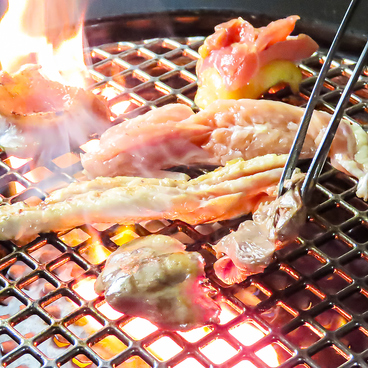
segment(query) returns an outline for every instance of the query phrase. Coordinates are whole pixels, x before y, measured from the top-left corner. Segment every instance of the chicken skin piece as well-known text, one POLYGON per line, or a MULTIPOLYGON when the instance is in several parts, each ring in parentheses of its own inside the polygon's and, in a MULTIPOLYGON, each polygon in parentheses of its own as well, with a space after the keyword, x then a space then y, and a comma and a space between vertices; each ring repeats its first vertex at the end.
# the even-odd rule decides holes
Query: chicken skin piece
POLYGON ((132 177, 98 178, 91 181, 72 183, 67 187, 54 192, 37 206, 28 206, 23 202, 0 206, 0 240, 35 238, 40 233, 65 230, 88 223, 117 223, 132 224, 151 219, 162 219, 181 220, 190 224, 220 221, 253 212, 261 200, 267 199, 277 185, 288 155, 268 155, 247 161, 239 159, 229 163, 225 166, 191 180, 183 180, 143 178, 132 177))

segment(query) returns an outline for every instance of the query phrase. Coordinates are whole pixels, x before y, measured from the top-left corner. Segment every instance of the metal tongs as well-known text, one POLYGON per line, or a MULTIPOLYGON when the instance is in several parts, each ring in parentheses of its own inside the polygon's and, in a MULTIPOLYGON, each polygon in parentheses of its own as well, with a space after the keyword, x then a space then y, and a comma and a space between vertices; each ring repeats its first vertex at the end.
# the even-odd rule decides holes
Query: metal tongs
MULTIPOLYGON (((335 36, 324 63, 314 86, 296 135, 280 180, 279 187, 278 196, 282 195, 285 190, 284 185, 285 181, 291 178, 294 171, 304 142, 311 118, 322 88, 325 79, 333 58, 333 56, 341 40, 355 7, 360 0, 352 0, 347 10, 335 36)), ((307 203, 311 192, 315 186, 326 160, 334 137, 355 84, 365 64, 368 52, 368 40, 357 62, 353 72, 337 104, 336 108, 310 166, 301 189, 301 193, 304 203, 307 203)))

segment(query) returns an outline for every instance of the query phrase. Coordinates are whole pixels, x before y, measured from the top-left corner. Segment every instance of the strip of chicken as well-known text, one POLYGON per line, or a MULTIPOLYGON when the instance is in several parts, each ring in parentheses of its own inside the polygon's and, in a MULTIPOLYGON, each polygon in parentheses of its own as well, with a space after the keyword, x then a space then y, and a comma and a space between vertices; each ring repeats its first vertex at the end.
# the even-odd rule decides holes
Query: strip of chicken
POLYGON ((260 201, 270 196, 279 180, 288 155, 267 155, 247 161, 235 160, 223 167, 192 180, 148 179, 119 177, 115 178, 98 178, 89 182, 73 183, 68 187, 54 192, 48 199, 36 206, 28 207, 22 202, 11 205, 0 206, 0 240, 27 238, 35 237, 39 233, 64 230, 88 223, 101 222, 113 222, 131 224, 150 219, 160 219, 181 220, 191 224, 219 221, 252 212, 258 205, 260 201))
MULTIPOLYGON (((243 100, 218 100, 202 111, 194 115, 187 111, 188 107, 171 105, 169 117, 178 109, 175 122, 171 118, 164 120, 168 110, 157 109, 148 116, 149 120, 142 124, 145 119, 144 115, 130 121, 130 126, 137 124, 136 129, 128 129, 125 123, 105 132, 96 150, 83 155, 82 163, 90 177, 102 176, 129 175, 135 171, 134 175, 145 176, 153 175, 159 170, 174 166, 174 157, 178 158, 177 164, 210 163, 216 165, 224 165, 227 161, 241 157, 246 160, 268 154, 288 154, 304 112, 303 108, 276 101, 241 99, 243 100), (149 154, 155 148, 167 154, 158 156, 149 154), (180 114, 188 117, 181 121, 177 120, 180 114)), ((368 163, 367 159, 368 145, 368 136, 361 126, 346 120, 342 120, 331 147, 329 155, 333 166, 359 179, 357 195, 368 200, 368 163)), ((313 156, 322 138, 331 117, 328 113, 315 110, 301 154, 305 159, 313 156)))

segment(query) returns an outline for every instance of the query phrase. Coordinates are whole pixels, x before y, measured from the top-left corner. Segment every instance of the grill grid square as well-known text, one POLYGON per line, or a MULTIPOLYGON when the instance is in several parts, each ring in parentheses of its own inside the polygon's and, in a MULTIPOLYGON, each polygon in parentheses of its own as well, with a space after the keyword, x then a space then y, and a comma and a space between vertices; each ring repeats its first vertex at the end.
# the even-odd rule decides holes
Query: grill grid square
POLYGON ((168 361, 183 350, 178 344, 169 337, 168 336, 164 336, 151 343, 150 345, 146 346, 146 349, 156 358, 160 361, 168 361))
POLYGON ((92 350, 97 353, 100 357, 106 360, 112 359, 114 357, 122 352, 127 349, 127 346, 119 339, 116 336, 112 335, 108 335, 99 341, 91 345, 92 350))
POLYGON ((19 357, 13 362, 6 367, 10 368, 29 367, 36 368, 41 367, 41 365, 39 361, 33 356, 30 354, 24 354, 19 357))
POLYGON ((350 359, 348 359, 341 350, 334 345, 333 345, 326 347, 311 357, 321 368, 323 368, 338 367, 350 359))
POLYGON ((127 323, 120 326, 121 330, 127 334, 132 338, 135 340, 140 340, 146 337, 157 330, 157 327, 153 324, 147 320, 142 318, 136 317, 127 323))
POLYGON ((237 350, 232 346, 224 339, 217 339, 212 341, 208 344, 200 349, 203 354, 215 364, 222 364, 224 363, 237 354, 237 350))
POLYGON ((83 313, 69 321, 71 322, 66 323, 66 327, 76 336, 80 339, 86 339, 97 332, 101 330, 103 326, 99 321, 90 314, 83 313))
POLYGON ((47 358, 54 359, 66 353, 73 345, 71 342, 66 339, 63 335, 59 334, 55 334, 50 337, 41 343, 36 345, 38 348, 47 358))
MULTIPOLYGON (((62 319, 71 313, 78 309, 79 305, 74 301, 68 297, 66 296, 60 296, 60 297, 44 306, 44 308, 53 318, 58 319, 62 319)), ((52 300, 55 298, 54 296, 52 300)))

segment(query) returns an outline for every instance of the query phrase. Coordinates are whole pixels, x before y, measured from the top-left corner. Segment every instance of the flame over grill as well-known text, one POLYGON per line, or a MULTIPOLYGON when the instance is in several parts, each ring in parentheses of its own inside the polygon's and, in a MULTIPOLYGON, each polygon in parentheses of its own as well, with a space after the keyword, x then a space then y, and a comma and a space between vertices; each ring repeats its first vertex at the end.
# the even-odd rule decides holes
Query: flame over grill
MULTIPOLYGON (((354 196, 356 181, 326 165, 309 211, 309 219, 302 231, 299 241, 278 252, 276 261, 262 274, 253 276, 240 286, 224 288, 213 282, 210 287, 222 309, 220 325, 202 327, 185 333, 162 331, 147 320, 124 315, 113 310, 93 290, 93 285, 105 259, 120 245, 137 237, 155 233, 173 236, 194 249, 212 244, 240 223, 242 219, 192 227, 182 222, 152 221, 131 226, 112 224, 94 224, 82 226, 62 234, 42 235, 29 244, 17 244, 9 241, 0 243, 0 300, 2 363, 8 367, 97 367, 101 366, 122 368, 145 367, 232 367, 236 368, 297 367, 339 367, 364 366, 367 359, 365 351, 368 347, 368 289, 366 285, 368 270, 368 259, 365 253, 368 230, 367 204, 354 196)), ((87 52, 94 62, 89 72, 96 83, 92 87, 92 92, 105 96, 117 122, 171 102, 183 103, 195 108, 193 98, 196 91, 195 66, 202 37, 155 39, 140 42, 122 42, 90 48, 87 52)), ((21 159, 0 153, 0 198, 5 202, 25 201, 34 204, 45 198, 48 192, 83 178, 79 154, 90 150, 97 140, 93 139, 41 167, 34 166, 32 158, 21 159)), ((304 77, 299 97, 290 96, 287 89, 274 89, 267 97, 301 105, 305 104, 324 58, 321 52, 300 64, 304 77)), ((339 58, 332 66, 320 102, 320 108, 332 112, 339 93, 350 75, 352 60, 339 58)), ((364 75, 352 97, 346 114, 364 125, 368 122, 366 109, 368 80, 364 75)), ((196 175, 195 171, 188 169, 189 174, 196 175)))

